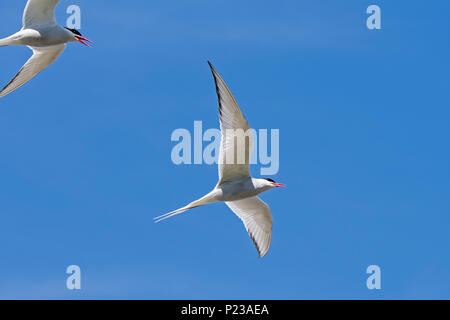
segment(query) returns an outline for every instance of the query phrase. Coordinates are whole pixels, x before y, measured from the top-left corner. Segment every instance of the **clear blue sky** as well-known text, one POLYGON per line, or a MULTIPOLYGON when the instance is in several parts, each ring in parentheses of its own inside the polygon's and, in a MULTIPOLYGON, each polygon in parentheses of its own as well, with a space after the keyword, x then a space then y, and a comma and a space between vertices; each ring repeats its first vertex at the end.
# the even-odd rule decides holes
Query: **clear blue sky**
MULTIPOLYGON (((335 299, 450 298, 449 255, 450 193, 449 109, 450 1, 228 1, 222 0, 170 1, 60 1, 56 18, 64 25, 67 5, 78 4, 82 9, 82 33, 96 42, 92 49, 72 43, 58 61, 21 89, 0 101, 0 298, 113 299, 335 299), (272 246, 267 256, 260 260, 241 223, 223 203, 197 209, 161 224, 153 224, 152 218, 184 205, 209 191, 217 181, 216 166, 175 166, 170 160, 172 130, 193 127, 194 120, 202 120, 205 128, 218 128, 217 100, 207 60, 211 60, 230 86, 253 128, 280 128, 280 173, 273 178, 287 184, 289 188, 272 190, 261 196, 271 206, 274 222, 272 246), (75 292, 65 289, 66 269, 72 263, 82 268, 82 290, 75 292), (366 7, 376 3, 382 8, 382 31, 369 31, 366 27, 366 7), (366 268, 373 263, 382 267, 382 291, 371 291, 366 288, 366 268)), ((1 47, 0 82, 5 85, 31 54, 25 47, 1 47)), ((24 1, 1 1, 0 36, 8 35, 20 29, 24 1)))

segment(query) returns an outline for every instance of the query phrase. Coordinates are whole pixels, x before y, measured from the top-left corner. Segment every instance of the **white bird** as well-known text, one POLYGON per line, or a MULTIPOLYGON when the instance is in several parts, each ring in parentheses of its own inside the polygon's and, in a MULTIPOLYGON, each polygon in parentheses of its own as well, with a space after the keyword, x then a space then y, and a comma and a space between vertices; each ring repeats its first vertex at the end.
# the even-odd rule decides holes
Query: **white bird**
POLYGON ((23 26, 20 31, 6 38, 0 40, 0 46, 17 45, 27 45, 33 52, 32 56, 20 70, 17 74, 0 92, 0 98, 6 96, 20 87, 29 81, 40 72, 54 62, 59 57, 66 47, 66 42, 79 42, 89 46, 85 41, 92 42, 88 39, 83 37, 77 30, 62 27, 57 24, 54 13, 55 8, 59 0, 28 0, 23 16, 23 26))
POLYGON ((184 207, 156 218, 155 223, 164 220, 193 208, 216 202, 225 202, 230 209, 241 219, 257 250, 260 258, 265 256, 269 249, 271 241, 272 223, 272 216, 268 205, 256 195, 273 188, 286 186, 269 179, 255 179, 250 176, 249 161, 252 148, 252 133, 245 135, 251 131, 247 121, 227 85, 211 64, 208 61, 214 77, 219 105, 220 124, 222 136, 219 157, 219 182, 213 190, 202 198, 191 203, 184 207), (238 160, 240 151, 245 157, 238 160))

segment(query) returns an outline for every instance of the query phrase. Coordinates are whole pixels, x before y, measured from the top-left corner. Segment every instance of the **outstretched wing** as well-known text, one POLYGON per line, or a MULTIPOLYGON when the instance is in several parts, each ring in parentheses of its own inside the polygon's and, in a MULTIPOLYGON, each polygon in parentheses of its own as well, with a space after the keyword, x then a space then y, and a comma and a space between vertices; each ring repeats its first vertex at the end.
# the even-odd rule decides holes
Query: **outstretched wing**
POLYGON ((264 257, 270 248, 272 227, 272 217, 269 206, 258 197, 245 198, 247 199, 228 202, 226 203, 230 208, 243 222, 246 229, 254 243, 260 257, 264 257))
POLYGON ((55 8, 59 1, 60 0, 28 0, 27 4, 24 11, 23 18, 23 29, 33 26, 43 25, 50 24, 56 24, 56 21, 54 13, 55 8))
POLYGON ((249 125, 230 90, 225 82, 215 69, 210 62, 208 62, 212 71, 214 78, 218 97, 219 107, 220 124, 222 136, 219 158, 219 184, 224 181, 231 181, 248 177, 250 176, 249 164, 252 148, 253 140, 249 125))
POLYGON ((0 92, 0 98, 5 96, 14 91, 26 83, 30 80, 40 72, 51 64, 59 57, 66 47, 66 44, 58 45, 44 47, 30 47, 33 51, 33 55, 20 70, 16 75, 0 92))

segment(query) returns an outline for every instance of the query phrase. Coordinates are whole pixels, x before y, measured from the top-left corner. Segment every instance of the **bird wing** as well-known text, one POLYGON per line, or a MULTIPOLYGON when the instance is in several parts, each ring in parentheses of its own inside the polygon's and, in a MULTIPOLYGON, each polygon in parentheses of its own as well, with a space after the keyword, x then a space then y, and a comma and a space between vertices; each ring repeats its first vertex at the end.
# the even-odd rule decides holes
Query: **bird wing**
POLYGON ((26 83, 30 80, 40 72, 51 64, 59 57, 66 47, 65 43, 64 44, 45 47, 30 47, 33 51, 33 55, 25 64, 16 75, 0 92, 0 98, 5 96, 14 91, 26 83))
POLYGON ((224 181, 231 181, 248 177, 250 176, 249 164, 251 151, 252 151, 253 140, 249 125, 226 83, 215 69, 210 62, 208 62, 212 71, 215 80, 216 90, 218 96, 220 124, 222 136, 219 157, 219 184, 224 181), (247 133, 247 138, 242 135, 247 133))
POLYGON ((270 248, 272 227, 272 217, 269 206, 258 197, 252 197, 244 199, 229 202, 225 202, 229 207, 243 222, 247 231, 252 239, 260 257, 264 257, 270 248))
POLYGON ((23 29, 27 28, 31 26, 43 25, 52 24, 56 24, 56 21, 54 13, 55 8, 59 1, 60 0, 28 0, 27 4, 24 11, 23 18, 23 29))

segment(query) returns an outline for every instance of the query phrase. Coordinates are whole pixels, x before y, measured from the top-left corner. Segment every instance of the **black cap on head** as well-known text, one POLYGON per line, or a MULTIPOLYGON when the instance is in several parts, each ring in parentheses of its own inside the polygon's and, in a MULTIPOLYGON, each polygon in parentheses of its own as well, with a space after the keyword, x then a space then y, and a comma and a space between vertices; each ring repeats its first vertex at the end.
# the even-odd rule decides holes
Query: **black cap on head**
POLYGON ((275 183, 275 181, 269 178, 266 178, 264 179, 270 182, 275 183))
POLYGON ((82 36, 80 32, 79 31, 75 29, 65 28, 66 29, 70 31, 74 34, 80 36, 82 36))

